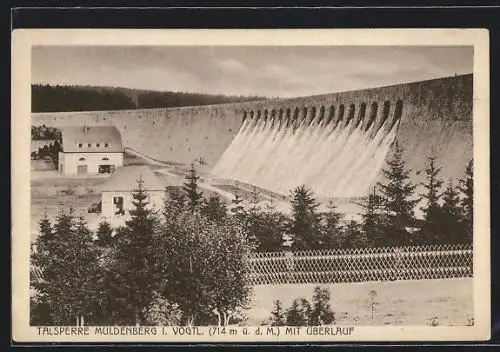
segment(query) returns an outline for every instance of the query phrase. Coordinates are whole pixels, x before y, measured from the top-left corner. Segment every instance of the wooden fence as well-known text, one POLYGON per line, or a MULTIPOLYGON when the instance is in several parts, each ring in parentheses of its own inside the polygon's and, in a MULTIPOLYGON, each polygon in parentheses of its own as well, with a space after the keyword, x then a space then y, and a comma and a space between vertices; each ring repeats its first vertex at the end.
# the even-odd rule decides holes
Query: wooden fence
POLYGON ((471 277, 473 273, 473 264, 472 247, 467 245, 443 245, 441 246, 385 247, 344 250, 330 250, 283 252, 263 252, 253 254, 249 259, 249 279, 252 285, 289 284, 303 283, 308 284, 344 283, 355 282, 407 280, 434 279, 465 277, 471 277))

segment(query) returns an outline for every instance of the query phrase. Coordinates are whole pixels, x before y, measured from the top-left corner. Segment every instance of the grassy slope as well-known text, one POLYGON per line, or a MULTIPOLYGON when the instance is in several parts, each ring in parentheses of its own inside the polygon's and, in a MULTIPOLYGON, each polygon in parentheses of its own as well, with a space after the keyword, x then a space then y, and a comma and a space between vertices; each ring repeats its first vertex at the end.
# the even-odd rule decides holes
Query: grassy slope
MULTIPOLYGON (((473 284, 472 279, 444 279, 442 280, 430 280, 383 282, 349 283, 328 285, 331 296, 331 305, 336 317, 336 324, 353 325, 428 325, 434 316, 438 325, 467 325, 473 315, 473 284), (375 290, 377 294, 373 320, 371 317, 370 298, 369 294, 370 290, 375 290)), ((259 325, 269 317, 273 307, 273 300, 280 300, 287 309, 294 298, 303 297, 311 301, 315 285, 277 285, 273 286, 254 286, 254 295, 252 307, 248 312, 248 325, 259 325)))

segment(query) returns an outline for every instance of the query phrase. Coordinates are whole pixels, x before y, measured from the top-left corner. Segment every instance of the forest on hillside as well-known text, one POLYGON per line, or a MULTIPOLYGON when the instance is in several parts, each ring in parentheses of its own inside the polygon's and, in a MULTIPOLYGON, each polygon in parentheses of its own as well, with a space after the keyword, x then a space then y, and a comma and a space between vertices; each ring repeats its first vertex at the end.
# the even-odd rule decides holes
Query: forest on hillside
POLYGON ((139 90, 122 88, 110 87, 43 85, 36 84, 32 86, 32 112, 88 111, 109 110, 141 109, 148 108, 162 108, 205 105, 243 102, 267 99, 265 97, 253 96, 237 96, 217 95, 194 93, 165 91, 167 92, 139 90))

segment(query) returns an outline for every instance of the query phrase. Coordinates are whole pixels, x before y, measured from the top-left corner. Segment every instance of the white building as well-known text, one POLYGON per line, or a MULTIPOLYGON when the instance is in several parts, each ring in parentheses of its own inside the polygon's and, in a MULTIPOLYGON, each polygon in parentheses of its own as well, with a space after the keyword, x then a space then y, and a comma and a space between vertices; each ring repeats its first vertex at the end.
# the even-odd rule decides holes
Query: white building
POLYGON ((115 126, 71 126, 62 129, 62 150, 59 154, 59 172, 65 175, 87 175, 110 174, 118 167, 123 166, 123 157, 124 151, 120 133, 115 126))
POLYGON ((142 187, 146 192, 148 196, 147 200, 149 203, 147 207, 151 209, 161 209, 163 205, 165 190, 151 169, 147 166, 125 166, 116 170, 106 181, 100 188, 102 192, 101 199, 101 216, 112 224, 116 224, 129 218, 129 211, 134 208, 133 203, 133 193, 138 187, 138 180, 142 179, 143 182, 142 187))

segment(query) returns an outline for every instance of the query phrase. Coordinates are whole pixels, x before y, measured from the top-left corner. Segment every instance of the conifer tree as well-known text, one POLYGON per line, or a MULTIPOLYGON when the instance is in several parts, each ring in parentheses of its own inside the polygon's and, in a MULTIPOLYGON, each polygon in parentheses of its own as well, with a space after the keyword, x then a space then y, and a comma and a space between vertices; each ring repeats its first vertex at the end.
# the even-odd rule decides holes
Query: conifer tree
POLYGON ((292 303, 292 304, 286 312, 286 326, 304 326, 309 325, 309 319, 311 312, 311 308, 310 304, 306 299, 302 298, 296 298, 292 303))
POLYGON ((148 195, 143 186, 143 181, 140 177, 137 188, 133 194, 133 207, 130 211, 131 218, 126 222, 124 227, 119 228, 116 235, 117 239, 116 244, 114 267, 112 271, 113 289, 118 312, 116 312, 122 322, 126 324, 141 324, 144 320, 145 309, 151 302, 153 293, 157 290, 160 283, 158 279, 156 263, 159 253, 155 250, 157 246, 155 232, 156 220, 152 211, 148 206, 148 195))
POLYGON ((270 202, 265 205, 264 210, 253 214, 253 215, 250 219, 251 222, 249 227, 249 231, 255 240, 256 242, 256 251, 279 251, 282 249, 283 239, 283 235, 285 227, 285 218, 276 208, 275 203, 270 202))
POLYGON ((95 322, 100 316, 101 303, 106 293, 103 286, 104 282, 104 269, 101 265, 100 258, 101 254, 99 250, 95 245, 92 232, 88 227, 86 222, 83 217, 79 217, 76 223, 76 246, 83 249, 80 254, 79 265, 85 269, 80 281, 78 296, 80 301, 85 302, 80 310, 81 319, 85 320, 89 323, 95 322))
POLYGON ((387 168, 382 170, 387 183, 379 183, 381 194, 383 201, 383 207, 387 217, 386 234, 393 245, 406 245, 415 243, 415 240, 411 238, 408 229, 415 227, 414 207, 420 200, 412 198, 416 187, 409 179, 411 170, 407 169, 403 157, 403 149, 396 140, 394 151, 391 157, 387 162, 387 168))
POLYGON ((463 227, 460 222, 462 217, 459 197, 456 189, 453 184, 452 180, 450 178, 443 196, 443 202, 440 220, 441 237, 442 237, 440 242, 446 244, 454 244, 466 242, 463 227))
MULTIPOLYGON (((95 312, 96 302, 102 294, 96 285, 101 279, 101 272, 98 260, 99 255, 92 239, 92 235, 83 219, 76 220, 71 207, 68 213, 59 212, 53 230, 53 238, 45 244, 45 251, 49 254, 45 259, 42 274, 44 284, 38 287, 44 302, 50 307, 50 322, 55 325, 76 325, 81 323, 81 318, 85 317, 86 322, 92 322, 95 312)), ((46 222, 43 227, 47 230, 46 222)))
POLYGON ((201 204, 202 200, 202 192, 198 192, 198 183, 199 177, 197 174, 194 163, 192 163, 189 173, 186 177, 186 181, 183 186, 183 189, 187 197, 187 204, 189 208, 193 211, 201 204))
POLYGON ((427 157, 427 165, 425 170, 426 180, 422 185, 426 188, 426 192, 420 196, 427 202, 421 209, 423 212, 423 221, 420 230, 420 240, 427 244, 439 244, 441 241, 440 237, 441 235, 441 207, 439 203, 441 196, 440 191, 443 181, 439 178, 439 174, 442 169, 436 165, 437 156, 433 155, 427 157))
POLYGON ((363 232, 366 239, 366 245, 369 247, 381 247, 390 245, 391 243, 386 235, 385 228, 385 214, 382 207, 383 205, 383 201, 380 195, 376 193, 376 189, 374 186, 373 192, 369 194, 365 202, 361 204, 363 211, 361 215, 361 231, 363 232))
POLYGON ((293 248, 297 250, 312 249, 317 249, 321 248, 320 215, 316 212, 319 205, 312 195, 311 191, 303 185, 302 186, 296 187, 292 193, 293 198, 291 202, 292 206, 292 217, 289 231, 293 238, 293 248))
POLYGON ((250 206, 249 210, 250 212, 255 211, 258 209, 259 209, 259 193, 256 187, 254 186, 252 189, 250 196, 249 202, 250 206))
POLYGON ((227 208, 224 202, 222 202, 218 194, 214 195, 211 195, 208 200, 206 199, 202 202, 201 213, 205 216, 210 220, 216 222, 221 222, 226 218, 227 214, 227 208))
POLYGON ((313 306, 310 314, 309 321, 309 325, 328 325, 334 322, 335 319, 334 314, 331 309, 330 300, 330 293, 328 288, 321 288, 320 286, 316 286, 314 290, 313 299, 312 298, 313 306))
POLYGON ((370 244, 365 233, 362 232, 359 224, 355 221, 351 219, 347 224, 345 228, 344 239, 342 246, 344 248, 364 248, 369 246, 370 244))
POLYGON ((38 274, 43 273, 47 278, 47 265, 49 262, 50 256, 49 249, 54 236, 52 225, 46 213, 44 213, 42 218, 39 222, 39 235, 35 241, 31 253, 31 262, 32 270, 30 270, 30 289, 33 289, 35 294, 31 297, 30 304, 30 319, 31 325, 53 325, 52 322, 49 301, 46 292, 46 281, 38 274))
POLYGON ((234 198, 234 199, 231 200, 231 206, 230 210, 231 214, 238 218, 240 218, 244 215, 245 211, 245 210, 242 204, 243 200, 237 193, 234 198))
POLYGON ((322 248, 337 248, 341 247, 341 243, 343 238, 341 220, 343 215, 337 212, 337 207, 334 202, 330 200, 327 206, 329 210, 323 214, 322 244, 322 248))
POLYGON ((460 180, 460 190, 463 196, 460 204, 463 210, 463 216, 461 221, 465 232, 465 238, 468 243, 472 243, 473 235, 473 215, 474 211, 473 200, 474 194, 473 171, 473 160, 470 160, 466 167, 465 172, 464 178, 460 180))
POLYGON ((182 212, 185 208, 187 203, 187 199, 186 195, 183 190, 179 190, 178 188, 170 189, 166 186, 164 198, 163 215, 166 221, 171 221, 177 215, 182 212))
POLYGON ((274 300, 274 310, 271 312, 272 318, 271 326, 284 326, 285 324, 285 312, 282 307, 282 304, 280 300, 276 300, 275 302, 274 300))
POLYGON ((96 244, 102 247, 108 247, 112 245, 113 241, 113 230, 109 222, 108 222, 104 220, 99 223, 98 228, 96 232, 96 244))

